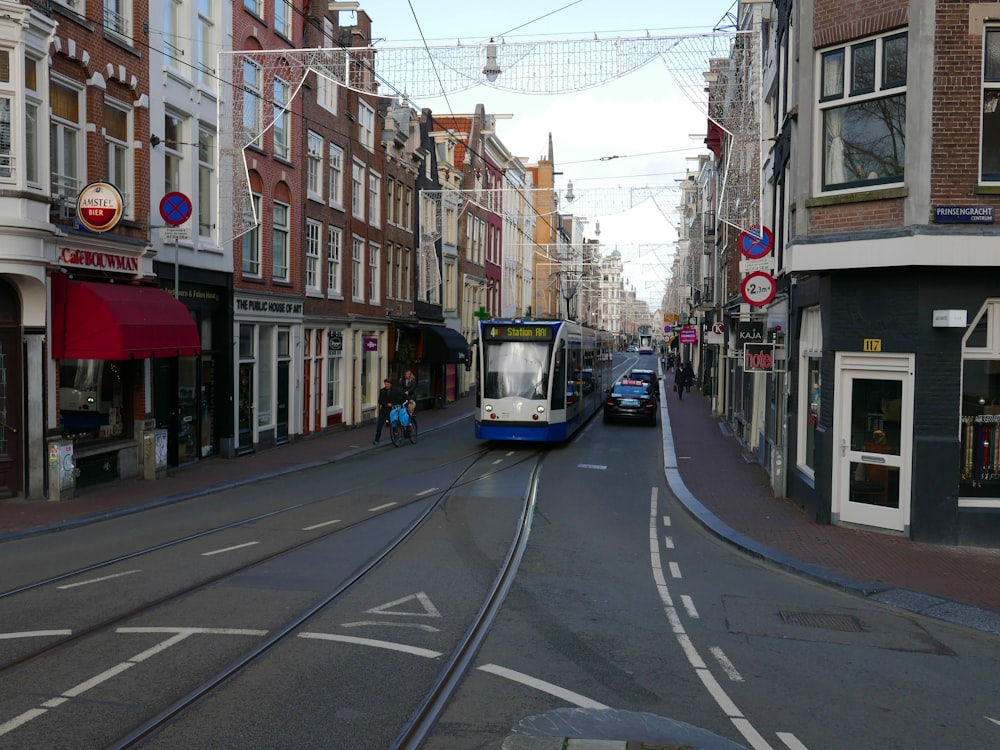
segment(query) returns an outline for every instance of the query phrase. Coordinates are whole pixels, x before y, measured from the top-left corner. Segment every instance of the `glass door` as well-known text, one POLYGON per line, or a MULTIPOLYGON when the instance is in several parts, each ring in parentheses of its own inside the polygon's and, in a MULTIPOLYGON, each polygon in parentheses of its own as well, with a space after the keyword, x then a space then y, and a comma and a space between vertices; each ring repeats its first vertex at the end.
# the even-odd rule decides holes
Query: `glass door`
POLYGON ((894 371, 892 359, 867 359, 860 354, 847 359, 842 367, 836 399, 839 403, 837 428, 839 432, 833 513, 834 519, 842 522, 895 531, 909 532, 909 501, 910 453, 912 426, 912 367, 894 371))

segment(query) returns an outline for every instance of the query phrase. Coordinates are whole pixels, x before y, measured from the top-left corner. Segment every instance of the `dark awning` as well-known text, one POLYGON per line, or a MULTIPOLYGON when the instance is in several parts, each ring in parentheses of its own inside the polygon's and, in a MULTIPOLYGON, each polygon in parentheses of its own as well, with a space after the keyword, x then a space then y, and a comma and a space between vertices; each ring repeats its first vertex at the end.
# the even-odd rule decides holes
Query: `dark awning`
POLYGON ((423 338, 423 361, 440 364, 463 364, 467 361, 469 345, 465 338, 458 332, 446 326, 424 325, 422 329, 424 333, 423 338))
POLYGON ((155 287, 68 280, 56 274, 53 279, 52 358, 57 359, 85 359, 118 360, 195 355, 201 352, 198 326, 185 306, 168 293, 155 287))

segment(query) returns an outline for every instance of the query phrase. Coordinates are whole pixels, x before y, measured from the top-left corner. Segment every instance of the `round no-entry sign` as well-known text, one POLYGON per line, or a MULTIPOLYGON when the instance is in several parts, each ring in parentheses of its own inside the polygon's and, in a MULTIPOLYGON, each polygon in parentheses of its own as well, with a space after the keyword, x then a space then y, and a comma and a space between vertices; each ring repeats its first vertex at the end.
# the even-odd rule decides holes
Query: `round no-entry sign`
POLYGON ((751 260, 763 258, 770 253, 774 245, 774 239, 772 231, 765 226, 755 225, 741 232, 738 238, 738 246, 741 253, 751 260))
POLYGON ((161 216, 166 223, 172 226, 177 226, 187 221, 190 217, 192 213, 192 204, 190 198, 184 194, 179 192, 169 192, 161 199, 159 208, 161 216))

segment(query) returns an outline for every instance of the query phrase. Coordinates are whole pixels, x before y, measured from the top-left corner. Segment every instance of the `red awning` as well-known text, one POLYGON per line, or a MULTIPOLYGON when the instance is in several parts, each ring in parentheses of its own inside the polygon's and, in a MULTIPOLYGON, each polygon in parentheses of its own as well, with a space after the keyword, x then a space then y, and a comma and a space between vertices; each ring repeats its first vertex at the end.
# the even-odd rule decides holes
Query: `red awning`
POLYGON ((69 280, 55 274, 52 278, 53 315, 52 328, 53 337, 52 354, 53 359, 86 359, 119 360, 196 355, 201 351, 197 325, 186 307, 167 292, 154 287, 69 280))

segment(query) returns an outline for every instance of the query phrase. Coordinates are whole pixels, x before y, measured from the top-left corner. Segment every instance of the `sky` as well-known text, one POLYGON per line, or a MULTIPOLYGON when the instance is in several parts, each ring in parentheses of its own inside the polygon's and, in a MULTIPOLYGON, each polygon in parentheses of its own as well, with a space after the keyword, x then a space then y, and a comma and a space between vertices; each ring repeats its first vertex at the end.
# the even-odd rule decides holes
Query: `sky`
MULTIPOLYGON (((497 120, 496 135, 513 154, 533 163, 546 155, 551 132, 558 189, 564 190, 570 180, 577 200, 562 205, 562 211, 589 219, 585 236, 592 240, 598 222, 603 255, 616 249, 621 253, 627 285, 655 309, 661 300, 674 254, 677 191, 661 192, 657 200, 640 202, 647 188, 674 187, 697 156, 705 153, 706 114, 685 96, 662 59, 654 59, 638 70, 594 88, 561 95, 514 94, 483 86, 437 98, 410 100, 418 108, 428 107, 436 114, 468 114, 481 102, 487 114, 506 116, 497 120)), ((711 33, 716 28, 732 28, 728 16, 736 11, 734 0, 620 0, 616 4, 595 0, 411 0, 362 0, 360 8, 369 14, 376 48, 481 44, 493 39, 514 43, 641 37, 672 37, 711 33)), ((354 13, 345 12, 340 24, 354 23, 354 13)))

